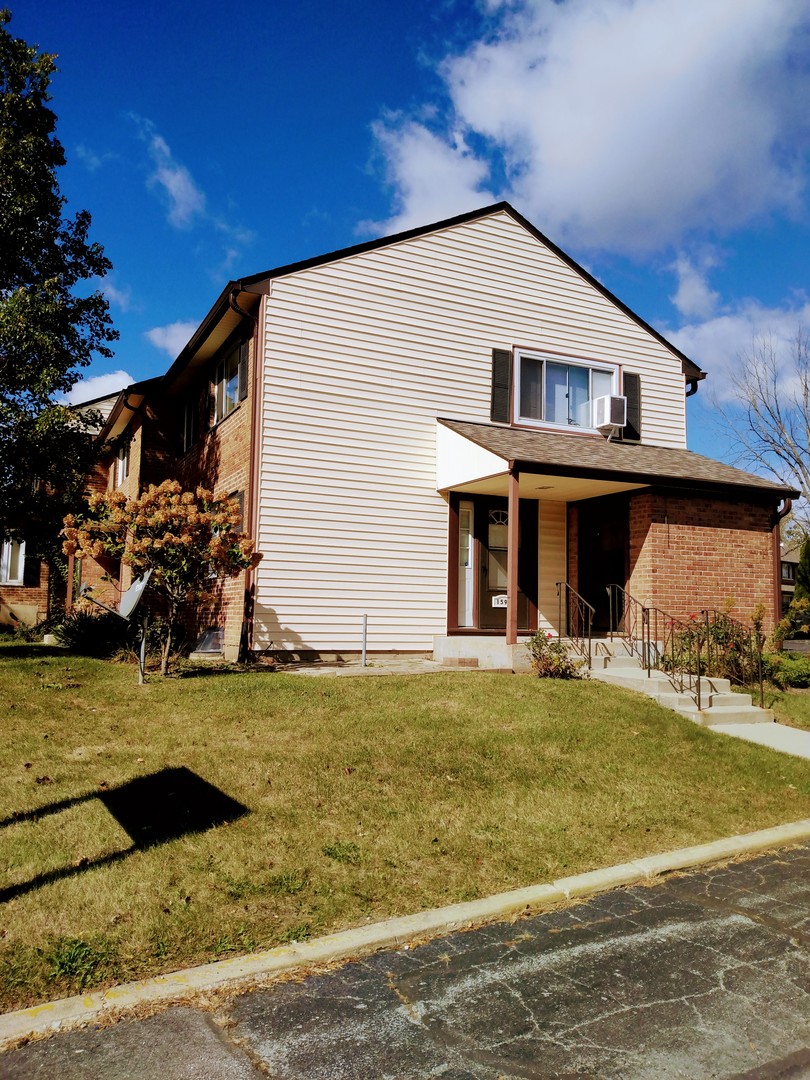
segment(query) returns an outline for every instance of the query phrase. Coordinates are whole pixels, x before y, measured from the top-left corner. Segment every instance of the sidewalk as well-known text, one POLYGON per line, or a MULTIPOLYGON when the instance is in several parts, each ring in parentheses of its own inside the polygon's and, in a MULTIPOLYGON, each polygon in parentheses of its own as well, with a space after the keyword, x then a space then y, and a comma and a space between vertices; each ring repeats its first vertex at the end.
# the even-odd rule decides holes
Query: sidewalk
POLYGON ((795 756, 810 759, 810 731, 793 728, 775 722, 758 724, 721 724, 712 726, 710 730, 759 744, 795 756))

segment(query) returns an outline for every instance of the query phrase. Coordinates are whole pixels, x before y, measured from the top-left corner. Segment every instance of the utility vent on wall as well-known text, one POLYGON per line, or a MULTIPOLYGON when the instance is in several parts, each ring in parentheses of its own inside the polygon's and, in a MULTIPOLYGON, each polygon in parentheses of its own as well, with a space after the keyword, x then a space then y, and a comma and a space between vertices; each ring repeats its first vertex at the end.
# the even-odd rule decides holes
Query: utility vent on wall
POLYGON ((623 396, 604 396, 593 399, 593 425, 596 429, 601 430, 616 428, 625 428, 627 421, 627 399, 623 396))

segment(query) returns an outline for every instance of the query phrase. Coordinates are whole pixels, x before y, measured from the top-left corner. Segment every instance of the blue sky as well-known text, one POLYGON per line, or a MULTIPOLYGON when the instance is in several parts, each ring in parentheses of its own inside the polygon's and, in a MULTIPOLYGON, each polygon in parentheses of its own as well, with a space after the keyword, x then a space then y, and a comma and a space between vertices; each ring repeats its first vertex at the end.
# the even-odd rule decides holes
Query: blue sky
POLYGON ((77 401, 164 371, 228 280, 506 199, 710 373, 688 409, 691 448, 733 460, 733 453, 717 426, 709 391, 726 399, 737 356, 767 332, 786 350, 799 324, 810 330, 808 155, 810 140, 810 0, 412 0, 408 5, 354 0, 228 7, 208 0, 108 4, 90 0, 20 0, 12 6, 11 32, 59 56, 52 103, 68 161, 59 178, 71 209, 86 209, 115 270, 103 283, 120 336, 114 360, 94 363, 73 395, 77 401))

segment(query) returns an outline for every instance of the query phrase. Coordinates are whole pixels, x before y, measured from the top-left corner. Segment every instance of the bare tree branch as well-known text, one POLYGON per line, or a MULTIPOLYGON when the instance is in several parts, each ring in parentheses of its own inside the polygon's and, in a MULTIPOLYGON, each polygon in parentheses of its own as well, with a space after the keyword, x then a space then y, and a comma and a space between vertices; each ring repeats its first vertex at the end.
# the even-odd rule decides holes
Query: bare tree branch
POLYGON ((739 356, 737 366, 730 376, 731 392, 726 402, 715 402, 723 428, 737 451, 737 462, 757 472, 769 474, 783 483, 801 490, 805 501, 795 516, 805 530, 810 531, 810 370, 810 338, 800 325, 788 350, 781 348, 771 333, 755 339, 749 352, 739 356))

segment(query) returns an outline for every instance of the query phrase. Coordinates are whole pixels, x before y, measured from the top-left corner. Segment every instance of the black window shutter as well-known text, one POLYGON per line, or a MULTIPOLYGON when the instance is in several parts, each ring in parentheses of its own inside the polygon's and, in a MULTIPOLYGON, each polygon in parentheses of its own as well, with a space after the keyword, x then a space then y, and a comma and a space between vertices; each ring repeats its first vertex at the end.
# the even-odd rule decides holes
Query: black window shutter
POLYGON ((238 374, 239 396, 240 401, 246 399, 248 392, 248 342, 243 342, 240 348, 238 374))
POLYGON ((624 372, 623 377, 623 391, 627 401, 627 423, 622 432, 622 440, 641 441, 641 393, 640 378, 639 374, 624 372))
POLYGON ((492 354, 491 420, 506 423, 510 422, 510 409, 512 382, 512 354, 511 350, 493 349, 492 354))
POLYGON ((39 587, 40 583, 41 561, 32 552, 29 556, 27 552, 24 559, 23 574, 23 586, 29 588, 35 588, 39 587))

